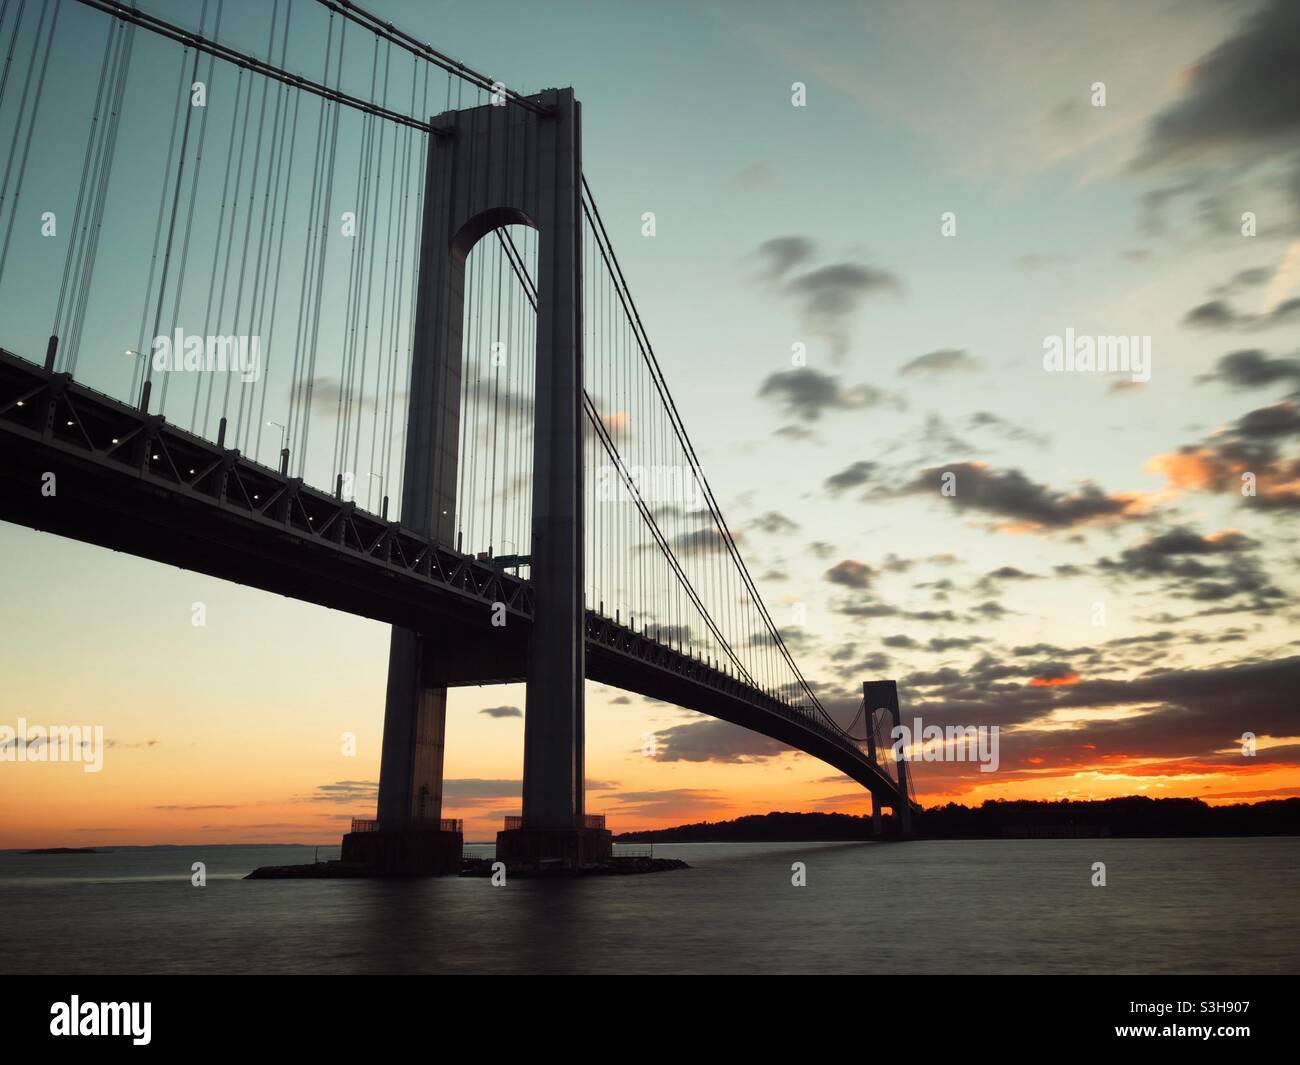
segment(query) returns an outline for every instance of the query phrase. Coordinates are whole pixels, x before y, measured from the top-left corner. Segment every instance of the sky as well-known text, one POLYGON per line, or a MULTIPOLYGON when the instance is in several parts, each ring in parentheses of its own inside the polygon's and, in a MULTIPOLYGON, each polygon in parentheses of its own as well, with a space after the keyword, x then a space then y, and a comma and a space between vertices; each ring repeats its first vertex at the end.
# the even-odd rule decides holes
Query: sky
MULTIPOLYGON (((1300 9, 1291 3, 789 3, 468 5, 372 0, 388 19, 523 93, 570 84, 583 104, 584 164, 648 332, 724 514, 789 646, 824 703, 847 722, 863 679, 896 678, 906 719, 1000 727, 1000 769, 926 761, 913 774, 922 803, 1147 795, 1238 802, 1300 795, 1300 635, 1295 604, 1300 467, 1300 9), (1149 373, 1044 369, 1051 338, 1144 337, 1149 373)), ((99 774, 75 764, 0 764, 0 847, 201 842, 335 842, 351 817, 374 814, 389 629, 381 624, 5 524, 0 527, 0 653, 6 684, 0 722, 102 724, 110 745, 99 774)), ((734 726, 596 685, 587 686, 587 806, 620 832, 779 810, 868 811, 867 794, 827 766, 734 726)), ((17 204, 24 268, 0 274, 0 346, 39 360, 65 247, 32 236, 42 209, 71 212, 89 109, 70 74, 98 72, 69 46, 49 114, 34 152, 51 177, 27 182, 17 204)), ((454 690, 447 727, 445 815, 465 818, 467 839, 487 839, 520 804, 523 689, 506 686, 454 690)), ((132 168, 151 134, 124 125, 123 187, 109 187, 108 268, 92 291, 90 336, 113 336, 76 374, 115 396, 131 387, 138 301, 124 311, 116 277, 145 269, 157 210, 132 168)), ((129 100, 170 99, 179 72, 161 45, 133 69, 129 100)), ((289 68, 311 70, 323 53, 318 6, 298 0, 289 68)), ((65 4, 63 31, 99 56, 104 16, 65 4)), ((229 40, 253 46, 266 7, 226 1, 229 40)), ((142 5, 197 26, 200 3, 142 5)), ((11 143, 14 98, 0 100, 0 143, 11 143)))

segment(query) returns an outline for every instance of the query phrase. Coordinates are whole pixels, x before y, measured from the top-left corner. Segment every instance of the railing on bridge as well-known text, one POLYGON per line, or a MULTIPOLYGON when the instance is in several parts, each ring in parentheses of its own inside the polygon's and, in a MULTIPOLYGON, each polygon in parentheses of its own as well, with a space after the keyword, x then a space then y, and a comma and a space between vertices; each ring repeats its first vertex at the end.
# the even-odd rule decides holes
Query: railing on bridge
MULTIPOLYGON (((459 833, 463 832, 463 819, 449 819, 416 818, 409 821, 409 828, 416 830, 451 832, 459 833)), ((367 818, 353 818, 351 822, 351 832, 356 833, 364 833, 381 831, 378 819, 367 818)))
MULTIPOLYGON (((606 826, 606 819, 604 814, 583 814, 575 818, 575 827, 587 829, 604 830, 606 826)), ((523 829, 525 826, 523 817, 518 815, 507 815, 504 819, 504 827, 506 831, 523 829)))

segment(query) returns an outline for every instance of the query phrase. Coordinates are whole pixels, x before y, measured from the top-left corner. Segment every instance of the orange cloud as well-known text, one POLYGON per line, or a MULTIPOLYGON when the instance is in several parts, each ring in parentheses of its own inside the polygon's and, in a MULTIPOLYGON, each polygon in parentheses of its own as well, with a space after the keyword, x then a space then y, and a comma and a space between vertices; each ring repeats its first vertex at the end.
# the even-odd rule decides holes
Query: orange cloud
POLYGON ((1163 475, 1174 489, 1182 491, 1222 491, 1230 477, 1237 476, 1246 469, 1242 460, 1230 461, 1202 446, 1154 456, 1145 464, 1144 471, 1163 475))
POLYGON ((1077 684, 1081 679, 1080 675, 1074 672, 1070 672, 1057 677, 1032 677, 1028 683, 1030 687, 1050 687, 1077 684))

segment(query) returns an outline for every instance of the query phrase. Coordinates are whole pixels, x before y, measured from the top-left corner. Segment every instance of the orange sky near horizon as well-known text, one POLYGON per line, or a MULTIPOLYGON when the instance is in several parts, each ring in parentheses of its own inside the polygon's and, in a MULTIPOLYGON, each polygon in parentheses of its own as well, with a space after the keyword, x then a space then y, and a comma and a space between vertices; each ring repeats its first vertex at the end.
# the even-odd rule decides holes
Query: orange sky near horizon
MULTIPOLYGON (((0 530, 0 547, 27 551, 25 567, 3 567, 0 584, 8 602, 57 575, 79 589, 76 599, 32 601, 33 619, 10 609, 0 621, 0 635, 11 669, 0 725, 102 724, 108 746, 101 773, 86 773, 80 764, 0 762, 0 848, 274 842, 337 845, 352 816, 373 816, 380 750, 388 631, 387 626, 7 525, 0 530), (207 626, 191 626, 191 605, 205 602, 207 626), (343 754, 343 736, 356 734, 356 756, 343 754), (47 638, 59 631, 74 657, 47 638)), ((696 714, 588 684, 587 811, 605 813, 615 833, 780 810, 869 813, 867 793, 816 759, 794 752, 755 755, 740 761, 667 761, 642 754, 643 735, 699 719, 696 714)), ((973 764, 914 762, 918 798, 926 805, 950 801, 977 804, 988 799, 1096 799, 1135 794, 1233 803, 1300 794, 1300 770, 1244 759, 1225 762, 1113 756, 1089 759, 1086 715, 1074 713, 1054 726, 1078 729, 1078 745, 1057 764, 1018 763, 1005 734, 1000 771, 984 774, 973 764)), ((445 816, 464 818, 467 840, 492 840, 505 815, 519 812, 523 719, 485 714, 484 709, 523 706, 521 685, 456 689, 451 696, 447 731, 445 816)), ((1286 739, 1260 736, 1259 753, 1286 739)))

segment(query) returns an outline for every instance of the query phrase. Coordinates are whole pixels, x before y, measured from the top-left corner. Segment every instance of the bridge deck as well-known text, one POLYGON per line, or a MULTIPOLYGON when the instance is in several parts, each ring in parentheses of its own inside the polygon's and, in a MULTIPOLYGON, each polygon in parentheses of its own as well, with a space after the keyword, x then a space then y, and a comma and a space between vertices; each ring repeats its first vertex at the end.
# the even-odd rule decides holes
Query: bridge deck
MULTIPOLYGON (((534 599, 530 582, 375 515, 213 443, 0 349, 0 519, 370 618, 435 634, 448 651, 441 681, 449 686, 523 681, 534 599), (48 498, 41 491, 42 475, 55 473, 57 492, 48 498), (505 604, 506 625, 491 626, 492 604, 505 604)), ((732 722, 820 758, 888 802, 897 801, 896 783, 854 743, 804 708, 794 707, 697 658, 691 657, 599 614, 586 611, 586 673, 590 679, 732 722)))

